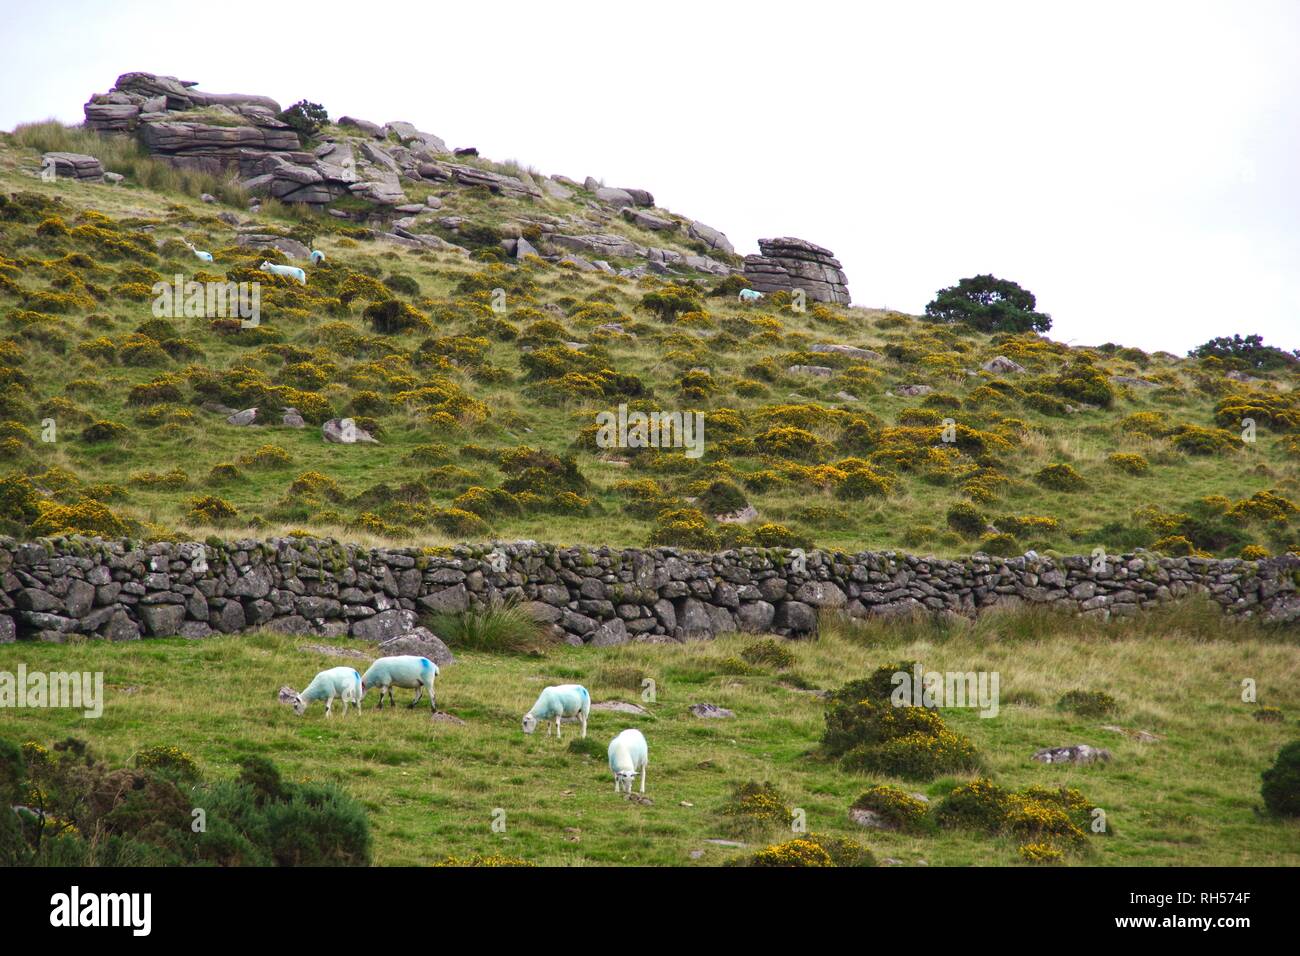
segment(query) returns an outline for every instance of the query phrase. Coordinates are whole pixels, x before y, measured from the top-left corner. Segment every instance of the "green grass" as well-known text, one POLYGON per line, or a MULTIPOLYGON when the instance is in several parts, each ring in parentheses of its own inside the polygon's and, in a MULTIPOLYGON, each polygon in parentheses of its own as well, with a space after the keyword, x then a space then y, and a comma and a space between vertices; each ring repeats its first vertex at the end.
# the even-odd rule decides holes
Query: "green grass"
MULTIPOLYGON (((6 414, 34 436, 11 466, 33 476, 64 468, 88 485, 106 481, 123 489, 110 506, 147 526, 145 536, 273 534, 296 528, 371 543, 441 544, 453 539, 416 520, 404 504, 280 507, 295 476, 313 469, 335 478, 348 496, 421 479, 428 469, 404 460, 416 446, 439 441, 472 483, 495 488, 506 478, 494 462, 463 452, 471 444, 497 451, 525 444, 576 457, 593 503, 588 514, 529 512, 489 516, 489 536, 566 544, 644 546, 655 520, 615 486, 622 479, 655 478, 676 501, 699 495, 699 485, 723 476, 739 484, 764 521, 778 522, 823 547, 851 550, 894 548, 947 556, 969 554, 980 542, 948 527, 945 516, 954 505, 971 500, 962 482, 977 471, 1005 479, 993 499, 974 502, 983 518, 996 524, 1007 516, 1045 516, 1057 524, 1017 535, 1015 547, 1062 554, 1149 546, 1164 535, 1134 513, 1145 505, 1187 516, 1209 495, 1238 501, 1264 489, 1300 501, 1300 462, 1281 431, 1260 427, 1257 443, 1214 455, 1188 456, 1162 438, 1145 438, 1119 425, 1132 412, 1156 411, 1171 424, 1212 425, 1216 399, 1239 386, 1224 378, 1221 368, 1160 353, 1072 348, 1040 339, 1013 341, 877 310, 833 308, 799 314, 769 303, 751 309, 727 297, 704 299, 710 318, 703 326, 661 324, 638 304, 656 280, 634 281, 538 265, 510 266, 492 282, 532 281, 534 292, 510 295, 506 308, 532 307, 563 324, 567 338, 592 343, 596 325, 612 318, 637 335, 604 342, 612 369, 638 375, 650 390, 647 408, 705 410, 705 456, 693 462, 675 454, 635 457, 574 447, 578 432, 618 401, 561 397, 548 405, 523 373, 520 343, 492 340, 484 356, 504 377, 486 381, 466 367, 435 371, 412 363, 405 369, 419 386, 442 374, 489 410, 487 419, 448 427, 399 402, 378 415, 381 446, 326 445, 316 429, 234 428, 204 410, 188 385, 177 409, 194 417, 152 424, 125 401, 129 388, 165 372, 184 375, 189 364, 222 371, 244 364, 280 383, 287 345, 330 371, 319 391, 335 415, 349 415, 358 392, 377 386, 356 377, 363 362, 390 354, 407 363, 424 338, 469 333, 470 319, 455 318, 424 332, 378 338, 373 357, 342 353, 322 339, 321 327, 339 320, 368 333, 358 301, 348 316, 263 317, 284 343, 260 348, 211 331, 205 318, 175 319, 176 332, 198 344, 202 354, 143 369, 87 356, 76 347, 104 334, 119 342, 151 317, 150 302, 130 302, 111 293, 125 261, 100 262, 84 278, 106 292, 94 305, 27 325, 17 317, 26 303, 0 288, 0 338, 20 351, 15 365, 32 384, 19 390, 25 406, 6 414), (949 474, 881 466, 895 482, 890 496, 846 503, 805 478, 765 490, 745 487, 753 473, 790 464, 750 451, 723 452, 716 414, 734 408, 748 437, 762 431, 773 406, 805 403, 894 424, 925 401, 897 396, 898 385, 924 382, 961 403, 951 414, 962 426, 1018 435, 1014 448, 982 458, 963 455, 949 474), (1159 389, 1119 389, 1113 408, 1047 416, 1018 400, 981 401, 976 391, 996 377, 964 371, 1005 352, 1030 369, 1012 382, 1049 377, 1079 357, 1088 357, 1109 375, 1140 375, 1159 382, 1159 389), (840 368, 829 380, 777 374, 757 381, 750 366, 769 359, 783 370, 790 355, 822 341, 895 351, 884 360, 840 368), (208 472, 269 441, 285 447, 291 462, 209 488, 208 472), (189 518, 187 500, 200 493, 219 493, 239 510, 230 525, 215 530, 189 518), (122 446, 86 446, 74 437, 87 422, 104 417, 132 430, 122 446), (1046 489, 1032 477, 1052 463, 1070 464, 1088 484, 1078 493, 1046 489), (180 490, 131 486, 133 472, 169 470, 179 464, 189 476, 180 490), (683 396, 678 382, 694 366, 709 366, 717 388, 703 400, 683 396), (1127 474, 1106 460, 1116 451, 1142 453, 1151 463, 1144 475, 1127 474), (577 309, 602 302, 615 310, 610 317, 575 319, 577 309), (61 438, 51 445, 37 440, 43 418, 54 417, 61 438), (387 528, 366 527, 357 522, 364 511, 379 511, 387 528), (732 334, 749 319, 770 322, 771 331, 732 334), (68 389, 77 378, 97 383, 92 394, 68 389)), ((139 153, 129 140, 101 140, 84 131, 42 122, 21 128, 0 142, 0 194, 24 190, 65 199, 69 217, 91 208, 160 239, 182 237, 212 251, 232 243, 233 231, 193 194, 213 191, 246 218, 243 200, 139 153), (28 174, 48 147, 95 152, 128 173, 125 185, 43 183, 28 174)), ((312 230, 331 263, 384 278, 398 272, 419 282, 421 308, 465 301, 455 287, 484 263, 343 237, 335 219, 269 202, 253 219, 263 230, 312 230)), ((436 192, 445 204, 439 213, 501 228, 518 227, 530 217, 579 213, 581 204, 491 196, 480 190, 426 184, 413 190, 413 198, 436 192)), ((36 236, 34 224, 0 222, 0 254, 23 263, 14 280, 24 292, 50 291, 58 278, 44 263, 91 247, 72 237, 36 236)), ((1225 521, 1215 507, 1227 540, 1199 542, 1205 552, 1234 557, 1250 542, 1275 555, 1300 546, 1300 519, 1225 521)), ((845 451, 838 426, 813 427, 827 445, 813 465, 874 451, 845 451)), ((195 273, 197 262, 183 250, 167 250, 153 267, 164 276, 195 273)), ((1259 390, 1293 401, 1300 372, 1269 372, 1259 390)), ((426 503, 446 508, 463 488, 433 483, 426 503)), ((616 217, 609 227, 649 244, 682 242, 640 232, 616 217)), ((403 386, 377 387, 390 400, 403 386)))
POLYGON ((720 811, 738 783, 774 781, 787 805, 804 809, 810 830, 859 839, 880 857, 934 865, 1018 865, 1015 841, 950 830, 919 836, 860 829, 847 818, 848 807, 873 784, 890 783, 937 800, 966 777, 923 783, 850 775, 816 757, 824 704, 798 687, 833 688, 893 660, 917 659, 933 670, 997 670, 1001 676, 1001 713, 995 720, 951 708, 942 713, 950 728, 973 739, 992 779, 1011 790, 1035 784, 1076 786, 1107 814, 1110 836, 1089 835, 1090 854, 1068 860, 1075 865, 1300 865, 1300 822, 1272 820, 1261 813, 1260 773, 1296 734, 1300 678, 1295 636, 1220 624, 1194 607, 1145 626, 1099 632, 1036 614, 991 614, 967 628, 859 628, 831 621, 818 641, 789 643, 796 662, 790 670, 728 676, 719 665, 755 641, 738 637, 685 645, 631 645, 604 649, 555 647, 539 658, 463 651, 439 678, 438 705, 466 723, 431 722, 426 711, 401 708, 327 720, 318 705, 300 719, 275 699, 282 683, 301 688, 319 668, 357 662, 303 649, 311 640, 260 634, 188 642, 176 639, 70 645, 0 645, 0 670, 103 670, 108 703, 98 721, 55 709, 11 712, 0 733, 11 739, 51 742, 73 734, 116 763, 153 744, 175 745, 195 756, 207 777, 234 776, 239 755, 269 756, 290 779, 335 781, 364 802, 371 816, 378 865, 422 864, 450 854, 501 853, 551 865, 717 865, 793 835, 778 828, 747 835, 748 851, 706 843, 732 834, 720 811), (520 733, 519 720, 542 685, 585 681, 596 701, 619 699, 646 706, 648 718, 593 710, 588 743, 574 745, 576 726, 562 740, 520 733), (649 739, 648 806, 615 796, 603 753, 607 740, 626 726, 637 726, 649 739), (1112 763, 1079 768, 1040 765, 1028 759, 1036 749, 1083 742, 1111 749, 1112 763), (1104 719, 1086 719, 1055 708, 1062 694, 1084 687, 1114 695, 1120 711, 1104 719), (1282 707, 1285 724, 1258 722, 1239 692, 1244 676, 1258 680, 1261 703, 1282 707), (705 701, 732 709, 734 720, 700 720, 688 714, 689 704, 705 701), (1146 745, 1100 728, 1108 723, 1158 733, 1165 739, 1146 745), (637 689, 639 674, 655 677, 657 699, 645 703, 637 689), (505 811, 505 832, 491 828, 497 810, 505 811))

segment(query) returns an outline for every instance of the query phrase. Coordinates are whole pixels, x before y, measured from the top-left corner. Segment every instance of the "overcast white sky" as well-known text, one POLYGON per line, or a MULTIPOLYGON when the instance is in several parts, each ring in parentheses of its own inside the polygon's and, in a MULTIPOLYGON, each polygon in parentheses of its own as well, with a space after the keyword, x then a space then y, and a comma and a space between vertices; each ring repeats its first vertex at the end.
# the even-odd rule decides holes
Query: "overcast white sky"
POLYGON ((304 97, 323 104, 332 117, 349 114, 380 122, 402 119, 493 159, 517 159, 540 170, 650 189, 661 205, 724 230, 742 253, 755 251, 758 236, 794 235, 831 247, 843 262, 855 303, 919 312, 938 288, 983 271, 1021 282, 1054 317, 1052 337, 1081 344, 1115 343, 1181 352, 1217 334, 1260 332, 1271 344, 1300 348, 1300 2, 1093 2, 1086 5, 996 2, 713 2, 395 3, 164 3, 60 1, 7 6, 0 44, 0 128, 50 116, 79 123, 83 101, 131 69, 176 75, 209 91, 261 93, 288 104, 304 97))

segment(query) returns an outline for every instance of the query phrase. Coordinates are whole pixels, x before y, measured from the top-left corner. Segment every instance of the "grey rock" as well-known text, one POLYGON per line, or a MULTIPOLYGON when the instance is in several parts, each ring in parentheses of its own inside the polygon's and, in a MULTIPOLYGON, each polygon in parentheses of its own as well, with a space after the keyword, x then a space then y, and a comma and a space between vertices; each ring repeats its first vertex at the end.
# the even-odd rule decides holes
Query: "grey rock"
POLYGON ((689 711, 693 716, 703 719, 721 719, 732 718, 735 716, 733 711, 723 708, 711 703, 696 703, 689 706, 689 711))

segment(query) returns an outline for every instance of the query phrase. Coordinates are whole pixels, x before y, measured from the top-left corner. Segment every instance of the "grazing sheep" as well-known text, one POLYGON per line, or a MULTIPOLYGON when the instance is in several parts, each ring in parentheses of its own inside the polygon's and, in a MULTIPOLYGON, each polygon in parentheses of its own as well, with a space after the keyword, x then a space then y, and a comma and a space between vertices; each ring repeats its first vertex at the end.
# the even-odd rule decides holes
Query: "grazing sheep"
POLYGON ((615 778, 615 793, 625 790, 630 795, 632 791, 632 784, 638 772, 641 776, 640 793, 645 794, 645 779, 648 760, 648 745, 642 733, 635 729, 625 729, 610 742, 608 749, 609 764, 615 778))
POLYGON ((194 255, 201 261, 208 263, 213 262, 213 257, 211 253, 197 249, 193 244, 185 240, 182 240, 194 255))
POLYGON ((309 257, 312 265, 317 266, 324 262, 326 257, 325 257, 324 253, 318 250, 312 250, 309 257))
POLYGON ((547 722, 547 731, 550 736, 550 719, 554 719, 557 739, 561 737, 561 722, 563 717, 579 717, 582 727, 582 738, 587 736, 587 723, 591 705, 589 693, 585 687, 575 684, 567 684, 545 687, 542 691, 533 706, 523 717, 522 725, 524 733, 532 734, 539 721, 547 722))
POLYGON ((738 301, 757 301, 764 298, 764 294, 756 290, 744 289, 738 293, 738 301))
POLYGON ((276 275, 292 278, 304 285, 306 284, 306 276, 304 270, 298 267, 275 264, 268 261, 263 261, 260 267, 261 271, 276 275))
POLYGON ((431 714, 436 710, 434 687, 440 668, 426 657, 405 655, 383 657, 375 661, 363 675, 361 688, 363 697, 370 687, 377 687, 379 691, 379 709, 382 710, 385 692, 394 708, 393 687, 414 688, 416 692, 415 698, 407 706, 414 709, 427 689, 431 714))
POLYGON ((319 672, 305 689, 292 697, 294 710, 299 716, 303 715, 312 701, 325 700, 326 717, 332 716, 332 705, 335 698, 341 698, 343 702, 343 714, 346 715, 348 702, 353 703, 359 713, 361 708, 362 688, 362 677, 354 668, 341 666, 319 672))

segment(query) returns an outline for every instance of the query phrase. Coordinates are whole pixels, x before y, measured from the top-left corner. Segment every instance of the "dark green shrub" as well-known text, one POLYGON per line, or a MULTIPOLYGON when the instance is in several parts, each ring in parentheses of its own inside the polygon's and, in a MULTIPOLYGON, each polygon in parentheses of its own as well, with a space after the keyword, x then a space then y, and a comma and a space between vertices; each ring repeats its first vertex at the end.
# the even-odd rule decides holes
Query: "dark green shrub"
POLYGON ((278 118, 295 130, 303 140, 309 139, 315 135, 329 120, 328 114, 324 107, 319 104, 310 102, 303 99, 278 114, 278 118))
POLYGON ((949 527, 968 538, 976 538, 981 536, 984 532, 988 522, 986 516, 969 503, 962 502, 955 505, 948 510, 946 518, 949 527))
POLYGON ((1057 709, 1069 711, 1084 717, 1104 717, 1118 712, 1118 704, 1112 696, 1104 692, 1096 691, 1073 690, 1066 693, 1057 702, 1057 709))
POLYGON ((1035 295, 1009 280, 1003 280, 987 274, 962 279, 956 286, 941 289, 925 309, 926 318, 931 321, 947 323, 962 322, 986 332, 1000 331, 1017 332, 1047 332, 1051 327, 1051 316, 1036 311, 1035 295))
POLYGON ((1269 811, 1280 816, 1300 816, 1300 739, 1287 744, 1281 748, 1273 765, 1262 773, 1261 795, 1269 811))

